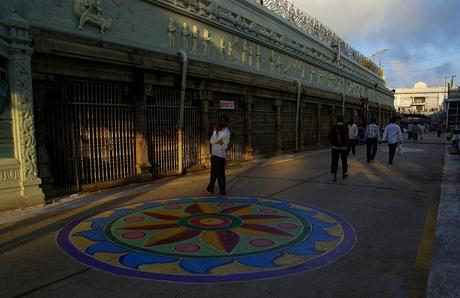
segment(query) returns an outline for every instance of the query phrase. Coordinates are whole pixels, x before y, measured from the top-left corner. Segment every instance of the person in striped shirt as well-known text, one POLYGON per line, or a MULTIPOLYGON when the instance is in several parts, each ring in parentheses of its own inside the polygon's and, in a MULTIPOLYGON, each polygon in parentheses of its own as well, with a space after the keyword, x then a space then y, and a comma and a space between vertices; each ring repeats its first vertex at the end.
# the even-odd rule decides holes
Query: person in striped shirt
POLYGON ((376 120, 377 119, 373 118, 370 120, 370 124, 366 127, 366 131, 365 135, 366 135, 367 157, 367 163, 374 162, 374 160, 376 155, 378 142, 380 142, 380 127, 376 124, 376 120))

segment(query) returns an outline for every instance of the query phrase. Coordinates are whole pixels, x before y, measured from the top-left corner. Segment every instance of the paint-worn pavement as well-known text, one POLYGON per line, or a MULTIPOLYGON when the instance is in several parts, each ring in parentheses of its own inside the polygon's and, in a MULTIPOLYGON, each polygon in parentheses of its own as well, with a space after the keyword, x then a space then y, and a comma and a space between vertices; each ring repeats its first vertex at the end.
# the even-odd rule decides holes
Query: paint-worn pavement
POLYGON ((209 173, 201 173, 103 192, 75 201, 68 202, 39 212, 0 214, 0 217, 29 217, 16 222, 3 223, 0 228, 0 297, 22 296, 35 297, 307 297, 406 297, 411 279, 428 211, 439 200, 445 147, 434 136, 428 135, 425 143, 406 143, 403 157, 396 157, 394 165, 387 164, 388 149, 385 144, 380 145, 375 163, 367 164, 364 157, 365 147, 359 145, 357 156, 349 159, 349 178, 333 183, 329 172, 330 154, 328 150, 313 151, 249 164, 242 167, 227 170, 228 182, 228 195, 255 196, 277 199, 283 199, 332 211, 347 219, 354 228, 357 238, 355 247, 340 259, 319 269, 274 279, 231 283, 185 284, 128 278, 95 270, 77 262, 62 251, 55 242, 56 233, 72 220, 93 212, 122 204, 174 197, 196 196, 202 193, 207 183, 209 173))

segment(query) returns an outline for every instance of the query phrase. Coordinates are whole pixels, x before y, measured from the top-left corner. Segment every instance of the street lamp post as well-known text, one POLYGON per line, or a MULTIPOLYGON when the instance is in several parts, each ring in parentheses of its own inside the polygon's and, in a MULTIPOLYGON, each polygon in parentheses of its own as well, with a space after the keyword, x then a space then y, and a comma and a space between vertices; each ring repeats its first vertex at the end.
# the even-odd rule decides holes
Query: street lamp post
MULTIPOLYGON (((372 54, 370 56, 371 61, 375 63, 374 61, 374 57, 383 53, 389 50, 389 48, 384 48, 386 49, 383 49, 372 54)), ((381 66, 381 63, 380 64, 381 66)))

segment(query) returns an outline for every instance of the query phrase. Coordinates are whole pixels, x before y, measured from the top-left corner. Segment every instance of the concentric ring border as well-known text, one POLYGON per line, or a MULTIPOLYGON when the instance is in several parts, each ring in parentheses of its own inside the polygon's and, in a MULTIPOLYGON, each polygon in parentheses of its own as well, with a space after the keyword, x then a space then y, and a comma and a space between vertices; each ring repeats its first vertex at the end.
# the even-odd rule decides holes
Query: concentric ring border
POLYGON ((207 198, 202 196, 192 197, 179 197, 140 202, 134 202, 98 211, 74 220, 59 231, 56 237, 56 241, 62 250, 71 257, 84 264, 97 270, 118 275, 143 279, 172 282, 187 283, 214 283, 237 282, 253 280, 269 279, 279 277, 305 272, 321 268, 337 260, 353 249, 357 239, 354 229, 346 219, 333 212, 314 206, 310 206, 284 199, 274 198, 267 198, 259 196, 224 196, 228 198, 261 199, 276 200, 309 208, 322 212, 335 219, 342 227, 344 234, 343 240, 332 250, 321 256, 297 265, 291 267, 266 271, 241 273, 225 275, 178 275, 161 273, 147 272, 117 267, 92 258, 78 250, 70 243, 69 234, 76 225, 98 214, 118 208, 139 203, 145 203, 159 201, 186 199, 194 199, 207 198))

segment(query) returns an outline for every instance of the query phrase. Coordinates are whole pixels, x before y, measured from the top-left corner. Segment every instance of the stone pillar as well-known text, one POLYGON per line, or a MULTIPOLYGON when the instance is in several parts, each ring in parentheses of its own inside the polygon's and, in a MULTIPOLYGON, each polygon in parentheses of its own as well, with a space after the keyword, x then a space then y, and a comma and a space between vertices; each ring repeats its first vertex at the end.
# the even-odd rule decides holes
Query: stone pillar
POLYGON ((208 113, 209 107, 209 103, 212 99, 212 92, 205 90, 200 90, 198 95, 200 102, 200 145, 200 164, 202 168, 206 168, 210 167, 210 161, 211 157, 210 148, 210 144, 209 140, 210 138, 209 133, 210 127, 208 113))
POLYGON ((331 109, 330 122, 331 126, 335 123, 336 119, 336 107, 334 104, 331 109))
POLYGON ((245 110, 243 111, 245 112, 244 117, 244 147, 245 145, 244 152, 244 160, 247 161, 253 160, 252 136, 252 130, 251 111, 253 103, 253 96, 245 96, 244 101, 245 110))
POLYGON ((283 153, 282 152, 282 113, 281 115, 282 109, 282 100, 279 99, 275 100, 275 107, 274 105, 275 111, 275 144, 276 152, 279 154, 283 153))
POLYGON ((30 46, 30 40, 28 36, 28 25, 27 21, 21 18, 15 13, 6 20, 10 30, 11 45, 10 50, 10 57, 8 69, 10 80, 10 87, 12 107, 13 129, 15 158, 19 161, 19 176, 20 196, 18 206, 28 206, 44 203, 44 195, 40 187, 41 180, 38 176, 37 155, 36 148, 34 116, 32 82, 31 61, 31 57, 33 50, 30 46))
POLYGON ((378 122, 380 127, 382 127, 383 123, 381 115, 381 103, 379 103, 378 106, 378 122))
POLYGON ((317 109, 316 126, 317 144, 319 145, 321 142, 321 134, 320 125, 321 107, 322 107, 320 103, 317 104, 317 109))
POLYGON ((304 148, 304 132, 303 134, 304 128, 304 112, 305 106, 302 102, 300 105, 299 116, 299 131, 298 129, 299 137, 298 135, 299 141, 299 146, 300 150, 303 150, 304 148))
POLYGON ((144 84, 143 93, 135 96, 135 129, 136 127, 135 135, 136 157, 136 175, 141 179, 139 180, 144 181, 152 178, 151 169, 151 165, 149 161, 148 148, 148 128, 146 110, 146 99, 151 91, 151 84, 144 84))

